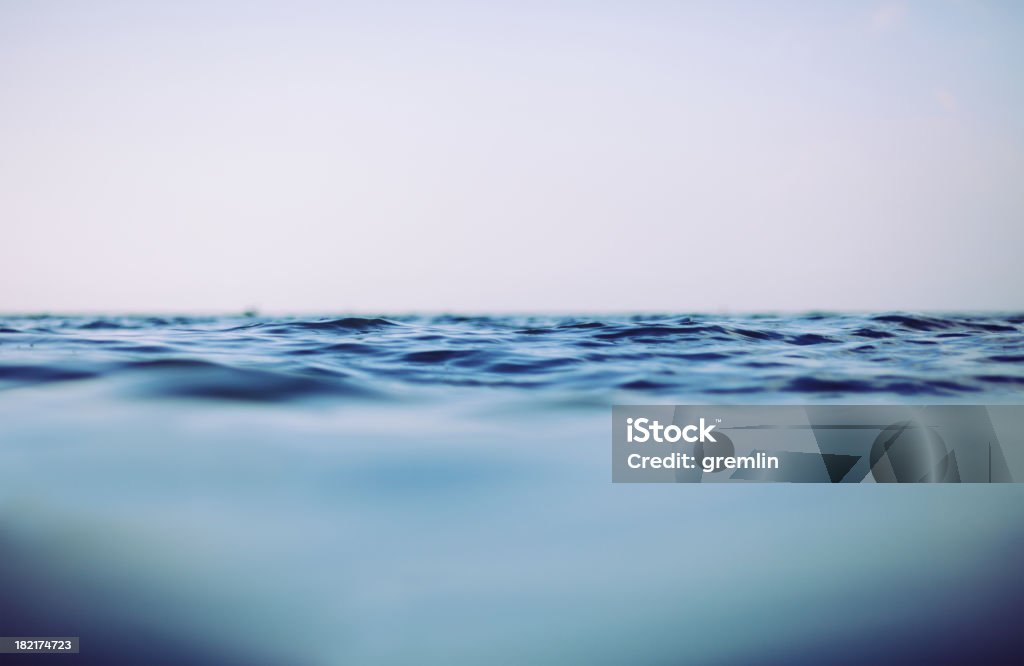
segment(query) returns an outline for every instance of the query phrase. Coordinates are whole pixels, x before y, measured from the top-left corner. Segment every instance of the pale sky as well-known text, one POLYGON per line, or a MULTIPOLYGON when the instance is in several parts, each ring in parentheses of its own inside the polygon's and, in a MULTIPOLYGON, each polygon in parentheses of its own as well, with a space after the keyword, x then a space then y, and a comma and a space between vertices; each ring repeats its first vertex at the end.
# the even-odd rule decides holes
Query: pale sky
POLYGON ((4 0, 0 2, 0 312, 233 312, 253 306, 269 312, 516 312, 1024 309, 1024 5, 1016 2, 766 3, 603 1, 427 2, 62 2, 4 0))

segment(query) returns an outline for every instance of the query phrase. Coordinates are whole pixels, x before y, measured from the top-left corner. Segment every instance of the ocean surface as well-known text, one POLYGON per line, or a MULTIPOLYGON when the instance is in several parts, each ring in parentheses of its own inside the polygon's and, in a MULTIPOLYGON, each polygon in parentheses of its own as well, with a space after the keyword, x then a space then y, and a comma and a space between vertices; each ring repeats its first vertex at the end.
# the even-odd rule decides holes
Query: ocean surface
POLYGON ((11 317, 0 319, 0 385, 4 388, 88 380, 116 387, 120 395, 267 402, 307 401, 319 398, 387 401, 480 389, 506 390, 502 398, 525 394, 542 401, 562 397, 603 405, 619 399, 806 401, 826 399, 865 399, 994 400, 1024 395, 1024 315, 989 316, 884 314, 869 316, 811 314, 785 317, 639 316, 615 318, 559 317, 355 317, 306 319, 113 317, 11 317))
POLYGON ((1018 647, 1024 600, 1024 493, 1021 485, 865 486, 613 485, 610 481, 610 409, 614 403, 1024 403, 1024 315, 883 313, 758 316, 487 317, 421 316, 268 318, 258 316, 188 317, 0 316, 0 636, 80 635, 79 663, 314 664, 747 664, 953 662, 962 657, 986 664, 1018 647))

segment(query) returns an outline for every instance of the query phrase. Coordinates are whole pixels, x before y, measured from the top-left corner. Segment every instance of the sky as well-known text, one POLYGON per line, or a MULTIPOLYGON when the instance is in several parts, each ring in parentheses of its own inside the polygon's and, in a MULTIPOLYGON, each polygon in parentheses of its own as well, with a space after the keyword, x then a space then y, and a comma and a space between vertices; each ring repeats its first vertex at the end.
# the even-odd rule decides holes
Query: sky
POLYGON ((888 310, 1024 310, 1024 6, 1015 2, 656 2, 650 1, 376 2, 73 2, 0 0, 0 311, 7 312, 408 312, 538 312, 888 310))

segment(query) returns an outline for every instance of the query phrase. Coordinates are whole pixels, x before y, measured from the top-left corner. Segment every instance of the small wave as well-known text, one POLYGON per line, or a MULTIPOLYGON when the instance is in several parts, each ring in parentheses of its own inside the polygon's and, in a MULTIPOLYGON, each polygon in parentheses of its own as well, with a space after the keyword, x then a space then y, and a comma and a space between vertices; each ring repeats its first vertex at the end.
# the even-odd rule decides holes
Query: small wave
POLYGON ((14 331, 0 338, 0 388, 91 379, 101 382, 109 379, 128 392, 148 396, 278 403, 320 397, 395 396, 402 391, 486 388, 584 393, 588 402, 612 399, 623 391, 654 392, 695 398, 754 392, 779 399, 877 395, 964 397, 1020 395, 1024 379, 1024 334, 1011 317, 972 315, 926 316, 891 312, 878 315, 752 316, 651 315, 624 318, 534 317, 439 317, 283 319, 110 317, 0 317, 0 331, 14 331), (117 335, 100 333, 109 323, 117 326, 117 335))
POLYGON ((919 331, 933 331, 951 328, 957 326, 955 321, 941 319, 902 315, 888 314, 886 315, 879 315, 872 317, 873 321, 894 324, 904 328, 919 331))
POLYGON ((557 327, 560 329, 598 329, 607 327, 607 324, 594 321, 589 321, 587 322, 577 322, 561 324, 557 327))
POLYGON ((379 330, 388 327, 397 326, 396 322, 381 318, 344 317, 346 318, 309 321, 297 321, 262 323, 257 323, 237 328, 251 328, 262 329, 272 333, 283 334, 289 334, 298 331, 351 331, 362 332, 379 330))
POLYGON ((384 351, 378 346, 366 343, 350 342, 342 342, 320 347, 313 348, 307 347, 291 352, 306 351, 314 353, 322 353, 326 352, 348 354, 360 356, 368 356, 380 354, 384 351))
POLYGON ((33 383, 58 382, 88 379, 99 376, 100 372, 71 366, 50 364, 44 365, 24 365, 13 364, 9 365, 0 365, 0 382, 8 382, 22 384, 33 383))
POLYGON ((976 317, 930 317, 888 314, 874 316, 872 321, 891 323, 911 330, 927 332, 954 329, 965 329, 973 331, 996 333, 1013 333, 1019 330, 1017 324, 1022 323, 1013 317, 1006 318, 1001 321, 976 317))
POLYGON ((997 375, 988 374, 984 375, 979 375, 975 377, 980 381, 999 384, 1019 385, 1024 386, 1024 376, 1016 375, 997 375))
POLYGON ((998 355, 988 356, 987 359, 994 362, 1001 363, 1024 363, 1024 354, 1018 355, 1010 355, 1000 354, 998 355))
POLYGON ((710 361, 723 360, 731 358, 734 355, 720 352, 694 352, 694 353, 675 354, 673 358, 691 361, 710 361))
POLYGON ((850 334, 858 337, 862 337, 874 339, 883 339, 896 337, 896 334, 871 328, 860 328, 850 334))
POLYGON ((432 350, 411 352, 402 356, 404 360, 415 363, 442 363, 459 359, 465 359, 477 355, 478 351, 472 350, 443 349, 439 350, 432 350))
POLYGON ((127 327, 120 323, 113 321, 98 319, 83 324, 78 327, 82 330, 116 329, 122 329, 127 327))
POLYGON ((344 318, 323 321, 301 322, 293 324, 298 327, 313 330, 354 330, 359 331, 374 330, 386 327, 397 326, 396 322, 381 318, 369 318, 348 317, 344 318))
POLYGON ((832 337, 813 333, 797 335, 786 339, 789 344, 800 346, 816 345, 821 344, 838 344, 840 341, 832 337))
POLYGON ((969 328, 989 332, 1013 332, 1017 330, 1016 326, 1009 324, 994 322, 988 322, 973 320, 959 320, 960 324, 969 328))
POLYGON ((333 373, 295 373, 243 367, 230 367, 204 360, 182 358, 132 362, 121 365, 121 372, 146 380, 133 382, 128 390, 137 395, 196 398, 254 402, 282 402, 319 396, 372 397, 376 392, 355 386, 333 373))
POLYGON ((616 330, 598 334, 593 337, 603 340, 613 340, 630 339, 639 340, 659 338, 678 338, 715 332, 725 333, 726 329, 716 326, 680 326, 658 325, 642 325, 620 328, 616 330))
POLYGON ((831 379, 814 376, 803 376, 790 380, 785 386, 783 390, 804 393, 864 393, 876 390, 875 386, 871 383, 863 380, 849 379, 831 379))
POLYGON ((777 332, 737 328, 733 331, 739 335, 749 339, 758 340, 763 340, 767 341, 772 340, 780 340, 784 336, 777 332))
POLYGON ((672 387, 672 384, 644 379, 627 381, 619 385, 620 388, 628 390, 647 391, 667 389, 672 387))
POLYGON ((496 363, 488 367, 490 371, 505 374, 543 373, 579 364, 581 360, 573 358, 549 358, 529 361, 512 361, 496 363))

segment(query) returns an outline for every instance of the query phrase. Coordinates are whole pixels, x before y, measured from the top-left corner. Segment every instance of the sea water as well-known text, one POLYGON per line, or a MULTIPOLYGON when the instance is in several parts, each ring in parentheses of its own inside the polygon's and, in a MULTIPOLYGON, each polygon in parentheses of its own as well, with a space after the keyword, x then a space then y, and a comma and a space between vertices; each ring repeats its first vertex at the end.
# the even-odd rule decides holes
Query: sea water
POLYGON ((78 663, 116 664, 609 663, 869 663, 882 657, 930 660, 995 657, 1014 647, 1023 607, 1024 495, 1019 486, 617 485, 610 483, 610 405, 617 403, 1020 403, 1024 397, 1024 315, 886 314, 776 316, 470 317, 2 317, 0 328, 0 635, 82 637, 78 663))

